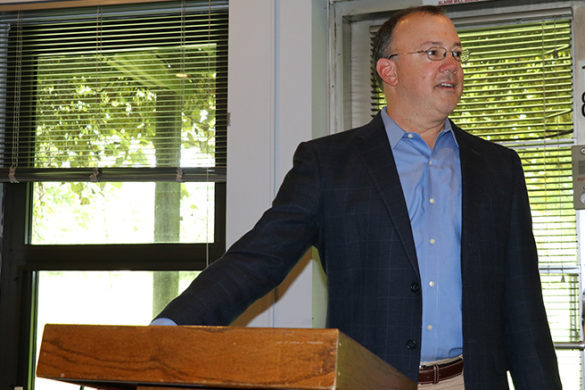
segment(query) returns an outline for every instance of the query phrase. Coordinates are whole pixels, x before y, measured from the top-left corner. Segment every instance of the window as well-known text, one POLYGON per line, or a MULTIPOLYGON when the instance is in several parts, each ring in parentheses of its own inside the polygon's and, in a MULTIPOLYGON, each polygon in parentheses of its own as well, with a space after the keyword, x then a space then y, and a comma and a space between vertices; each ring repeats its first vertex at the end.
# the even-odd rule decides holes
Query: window
MULTIPOLYGON (((465 89, 458 107, 450 117, 454 122, 470 133, 517 150, 523 163, 532 211, 534 235, 537 243, 544 298, 552 334, 555 344, 564 387, 573 389, 582 388, 583 352, 579 346, 583 339, 581 322, 580 291, 581 272, 577 254, 577 226, 572 194, 571 147, 574 143, 573 106, 573 64, 571 46, 571 20, 550 18, 520 23, 473 27, 458 27, 458 33, 464 47, 470 50, 470 60, 464 64, 465 89)), ((376 114, 384 104, 383 95, 373 81, 371 116, 376 114)))
POLYGON ((572 196, 571 147, 574 141, 572 109, 573 105, 573 90, 571 42, 571 21, 566 19, 554 19, 485 28, 460 29, 460 38, 474 55, 465 68, 466 92, 452 119, 471 133, 516 149, 523 163, 532 211, 534 235, 537 243, 544 298, 552 333, 557 349, 564 388, 581 388, 582 366, 581 351, 564 348, 582 341, 579 288, 580 270, 577 255, 577 238, 576 217, 572 196))
POLYGON ((145 324, 185 287, 196 273, 222 254, 225 246, 225 182, 227 109, 227 1, 207 0, 7 13, 1 16, 0 70, 6 102, 2 123, 0 181, 4 181, 4 232, 2 240, 0 303, 3 355, 8 357, 0 367, 0 387, 22 386, 33 389, 36 341, 44 322, 145 324))

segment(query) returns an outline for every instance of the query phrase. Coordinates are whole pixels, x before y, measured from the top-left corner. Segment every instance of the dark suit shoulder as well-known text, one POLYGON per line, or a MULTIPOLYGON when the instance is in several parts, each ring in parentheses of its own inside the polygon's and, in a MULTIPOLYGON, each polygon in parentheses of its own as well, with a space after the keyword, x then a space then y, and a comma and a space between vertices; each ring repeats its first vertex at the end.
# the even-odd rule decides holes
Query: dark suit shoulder
POLYGON ((517 175, 521 169, 521 165, 520 158, 516 151, 504 146, 481 138, 468 133, 460 128, 454 125, 453 128, 460 149, 461 161, 462 165, 470 164, 486 173, 501 177, 510 174, 517 175))
POLYGON ((304 142, 303 144, 317 150, 329 150, 342 149, 353 146, 357 142, 361 142, 362 139, 366 139, 372 137, 384 137, 380 139, 382 140, 386 139, 386 135, 383 122, 379 113, 368 123, 362 126, 342 131, 338 133, 327 135, 304 142))
POLYGON ((509 148, 491 141, 486 140, 482 138, 471 134, 463 130, 455 124, 452 124, 457 139, 461 147, 461 143, 465 147, 469 147, 476 152, 481 153, 485 153, 506 156, 516 155, 515 151, 509 148))

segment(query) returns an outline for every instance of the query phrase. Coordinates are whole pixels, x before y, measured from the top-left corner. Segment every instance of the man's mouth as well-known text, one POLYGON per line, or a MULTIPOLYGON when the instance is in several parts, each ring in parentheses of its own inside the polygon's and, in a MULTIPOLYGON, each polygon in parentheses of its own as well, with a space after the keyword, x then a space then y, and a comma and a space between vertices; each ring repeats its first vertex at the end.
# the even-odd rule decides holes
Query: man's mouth
POLYGON ((443 88, 448 88, 453 89, 455 88, 455 84, 453 83, 446 82, 442 82, 438 84, 438 87, 443 88))

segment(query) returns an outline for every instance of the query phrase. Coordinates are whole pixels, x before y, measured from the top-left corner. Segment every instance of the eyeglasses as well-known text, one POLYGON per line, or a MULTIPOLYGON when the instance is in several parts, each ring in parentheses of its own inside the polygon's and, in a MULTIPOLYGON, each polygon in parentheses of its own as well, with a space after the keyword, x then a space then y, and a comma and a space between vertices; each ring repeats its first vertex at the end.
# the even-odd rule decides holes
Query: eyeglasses
MULTIPOLYGON (((396 56, 402 55, 419 54, 425 53, 429 60, 436 61, 440 61, 444 59, 449 51, 443 47, 432 47, 428 49, 411 52, 395 53, 388 56, 385 58, 391 59, 396 56)), ((469 58, 469 51, 466 49, 455 48, 457 49, 450 50, 450 52, 455 61, 462 63, 462 62, 466 62, 469 58)))

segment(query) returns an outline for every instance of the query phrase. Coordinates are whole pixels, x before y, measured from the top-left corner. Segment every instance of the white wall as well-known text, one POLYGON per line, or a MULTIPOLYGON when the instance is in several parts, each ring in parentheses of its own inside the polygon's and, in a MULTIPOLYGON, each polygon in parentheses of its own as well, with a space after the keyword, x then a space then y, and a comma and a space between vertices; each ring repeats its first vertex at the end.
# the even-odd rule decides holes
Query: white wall
MULTIPOLYGON (((297 144, 327 132, 327 49, 327 0, 231 0, 230 5, 229 32, 228 109, 230 113, 230 124, 228 128, 227 217, 227 245, 231 244, 249 229, 269 206, 284 176, 292 165, 292 156, 297 144)), ((314 304, 313 279, 320 280, 310 251, 282 285, 247 311, 237 323, 255 326, 308 327, 313 326, 313 306, 323 306, 318 297, 314 304)), ((316 286, 316 290, 322 291, 322 287, 316 286)))

